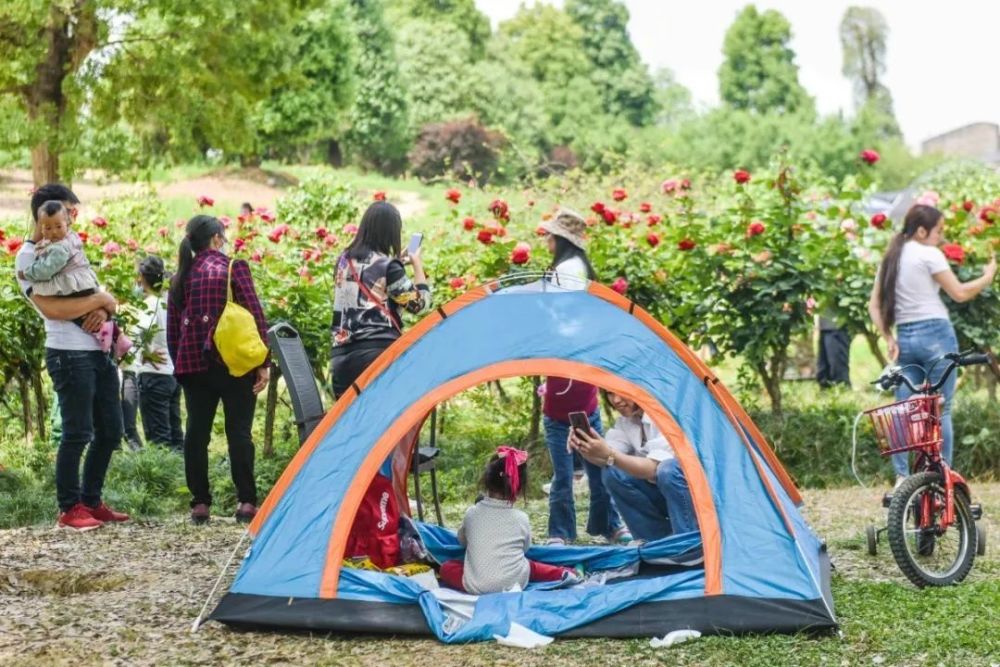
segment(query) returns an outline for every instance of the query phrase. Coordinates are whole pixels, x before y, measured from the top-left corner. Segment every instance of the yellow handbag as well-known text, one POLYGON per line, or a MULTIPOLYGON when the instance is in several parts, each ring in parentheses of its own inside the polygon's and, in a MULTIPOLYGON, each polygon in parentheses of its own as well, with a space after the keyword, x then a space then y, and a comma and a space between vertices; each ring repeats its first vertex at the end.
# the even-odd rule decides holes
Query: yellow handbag
POLYGON ((223 311, 218 320, 213 337, 215 346, 231 375, 235 377, 242 377, 252 370, 262 365, 268 353, 268 349, 260 337, 255 320, 251 312, 233 300, 232 285, 232 260, 228 266, 227 288, 227 301, 223 311))

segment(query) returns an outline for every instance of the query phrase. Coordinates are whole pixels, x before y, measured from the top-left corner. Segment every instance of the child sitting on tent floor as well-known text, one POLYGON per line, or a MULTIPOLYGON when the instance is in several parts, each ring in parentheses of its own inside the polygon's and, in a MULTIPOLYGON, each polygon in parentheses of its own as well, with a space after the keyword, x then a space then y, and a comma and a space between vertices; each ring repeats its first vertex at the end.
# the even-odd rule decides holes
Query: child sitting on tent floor
POLYGON ((529 581, 560 581, 565 579, 569 583, 577 583, 583 580, 582 567, 572 568, 551 565, 528 560, 525 555, 531 544, 531 530, 527 515, 514 507, 517 495, 524 495, 527 484, 527 452, 502 445, 488 462, 481 483, 487 495, 467 511, 457 535, 459 542, 466 547, 465 560, 446 561, 439 570, 442 583, 454 589, 477 595, 507 591, 517 586, 524 590, 529 581))

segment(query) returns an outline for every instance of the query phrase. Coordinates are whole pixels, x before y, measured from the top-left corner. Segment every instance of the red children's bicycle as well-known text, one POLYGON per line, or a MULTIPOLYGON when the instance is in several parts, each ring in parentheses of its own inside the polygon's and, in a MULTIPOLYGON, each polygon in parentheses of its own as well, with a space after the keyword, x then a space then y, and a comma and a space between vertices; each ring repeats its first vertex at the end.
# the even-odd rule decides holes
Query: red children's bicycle
POLYGON ((962 581, 971 569, 976 555, 985 555, 986 533, 976 522, 982 517, 981 506, 972 503, 968 483, 943 459, 940 414, 943 398, 939 391, 955 368, 990 363, 986 354, 967 352, 947 354, 936 361, 925 374, 920 366, 893 367, 873 383, 888 391, 905 384, 915 394, 908 399, 867 411, 873 425, 878 446, 883 456, 912 452, 910 475, 882 501, 888 509, 887 525, 881 529, 869 524, 866 530, 868 553, 875 556, 880 535, 885 531, 895 560, 907 578, 918 587, 951 585, 962 581), (904 372, 913 369, 925 376, 923 382, 915 386, 904 372), (936 383, 929 382, 937 365, 948 361, 947 367, 936 383))

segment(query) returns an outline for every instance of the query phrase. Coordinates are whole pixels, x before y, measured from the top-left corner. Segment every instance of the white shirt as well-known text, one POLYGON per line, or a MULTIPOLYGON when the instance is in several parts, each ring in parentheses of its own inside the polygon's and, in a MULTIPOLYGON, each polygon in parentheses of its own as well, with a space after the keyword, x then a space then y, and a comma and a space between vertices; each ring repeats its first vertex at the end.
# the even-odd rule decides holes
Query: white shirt
POLYGON ((29 301, 43 319, 46 336, 45 346, 50 349, 74 351, 89 351, 100 350, 100 346, 96 338, 71 321, 63 320, 52 320, 44 317, 27 294, 32 285, 30 281, 21 279, 18 275, 33 263, 35 256, 35 244, 30 241, 25 241, 15 258, 15 275, 22 293, 29 301))
POLYGON ((950 270, 949 264, 943 253, 938 247, 926 245, 911 239, 904 244, 900 258, 895 290, 895 319, 897 325, 932 319, 949 319, 949 313, 940 296, 940 286, 932 276, 950 270))
POLYGON ((487 497, 469 508, 457 533, 459 543, 466 546, 463 579, 463 585, 467 592, 477 595, 507 591, 516 585, 523 589, 528 585, 530 574, 530 565, 525 555, 531 544, 531 532, 529 520, 525 513, 504 500, 487 497))
POLYGON ((134 346, 134 359, 127 369, 138 374, 145 373, 154 373, 168 375, 172 375, 174 368, 168 351, 166 338, 167 316, 166 294, 162 297, 152 293, 144 298, 144 308, 138 313, 136 330, 130 333, 134 346), (157 354, 165 361, 155 364, 142 360, 142 349, 140 349, 143 339, 147 339, 146 351, 157 354))
POLYGON ((582 259, 574 256, 562 262, 555 267, 553 275, 551 277, 551 282, 568 290, 586 290, 588 278, 586 266, 582 259))
POLYGON ((644 412, 641 417, 634 415, 629 417, 619 416, 614 425, 605 435, 605 439, 609 446, 621 453, 647 458, 658 461, 674 458, 675 454, 666 439, 644 412))

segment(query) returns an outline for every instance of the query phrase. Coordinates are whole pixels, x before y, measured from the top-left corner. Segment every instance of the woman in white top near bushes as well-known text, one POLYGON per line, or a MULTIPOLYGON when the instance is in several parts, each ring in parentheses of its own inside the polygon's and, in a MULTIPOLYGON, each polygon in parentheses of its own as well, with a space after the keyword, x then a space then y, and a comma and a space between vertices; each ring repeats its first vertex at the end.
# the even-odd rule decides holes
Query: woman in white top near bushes
MULTIPOLYGON (((945 354, 959 351, 957 340, 947 307, 939 295, 942 288, 953 301, 962 302, 971 300, 992 283, 997 267, 995 257, 991 258, 981 277, 964 283, 958 280, 939 246, 943 239, 944 215, 935 207, 919 204, 911 207, 904 220, 903 229, 892 240, 882 261, 870 299, 869 311, 874 323, 887 343, 890 358, 900 365, 913 367, 905 373, 914 384, 923 380, 924 373, 932 372, 929 380, 936 383, 946 364, 940 364, 931 372, 931 365, 945 354)), ((944 459, 951 464, 953 451, 951 405, 956 386, 956 377, 953 373, 942 389, 945 402, 941 414, 944 459)), ((897 475, 897 486, 908 473, 907 454, 893 455, 893 465, 897 475)), ((903 385, 897 391, 896 400, 908 398, 912 392, 903 385)))

